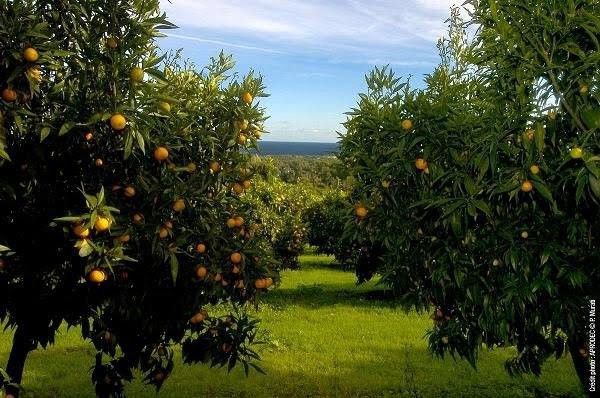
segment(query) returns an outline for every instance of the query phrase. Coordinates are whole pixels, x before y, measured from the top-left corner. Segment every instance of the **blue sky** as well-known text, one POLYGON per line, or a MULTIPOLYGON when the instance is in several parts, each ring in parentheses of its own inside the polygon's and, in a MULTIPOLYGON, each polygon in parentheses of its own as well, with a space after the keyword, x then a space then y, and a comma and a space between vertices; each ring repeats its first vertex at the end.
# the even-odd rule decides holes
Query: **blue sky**
POLYGON ((240 74, 251 68, 263 74, 270 97, 261 100, 270 118, 265 128, 271 133, 263 137, 266 141, 299 141, 332 142, 337 140, 337 132, 343 132, 344 113, 357 103, 357 94, 365 90, 364 75, 377 65, 391 65, 400 76, 412 75, 415 83, 434 68, 438 60, 436 42, 444 33, 450 6, 457 0, 178 0, 160 0, 171 21, 180 27, 159 42, 164 50, 183 48, 183 55, 200 67, 221 50, 234 55, 240 74))

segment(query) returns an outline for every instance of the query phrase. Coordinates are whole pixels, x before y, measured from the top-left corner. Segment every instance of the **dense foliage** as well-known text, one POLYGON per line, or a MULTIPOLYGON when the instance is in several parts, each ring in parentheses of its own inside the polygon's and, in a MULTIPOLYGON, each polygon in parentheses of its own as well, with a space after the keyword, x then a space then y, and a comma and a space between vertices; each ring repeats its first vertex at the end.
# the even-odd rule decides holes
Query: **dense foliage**
POLYGON ((367 78, 368 90, 349 114, 340 157, 356 178, 359 186, 353 197, 355 205, 345 231, 382 260, 373 262, 369 273, 377 272, 409 304, 421 309, 433 308, 433 326, 429 334, 429 346, 437 355, 458 355, 475 364, 479 348, 516 345, 517 356, 507 364, 508 371, 540 373, 543 360, 569 350, 582 383, 586 383, 587 357, 585 312, 588 298, 600 283, 598 267, 599 226, 600 172, 598 165, 600 116, 597 63, 600 46, 600 4, 590 0, 557 1, 470 0, 473 40, 468 40, 456 9, 453 13, 449 37, 440 43, 441 64, 426 80, 426 88, 417 91, 385 69, 377 69, 367 78))
POLYGON ((159 11, 159 0, 63 1, 0 1, 0 201, 0 321, 16 331, 7 368, 8 393, 16 397, 28 352, 52 343, 58 327, 64 322, 81 327, 83 337, 92 341, 98 352, 92 376, 98 396, 123 396, 123 383, 132 379, 132 368, 141 369, 147 382, 160 387, 173 369, 173 345, 181 345, 185 363, 205 362, 230 368, 241 361, 247 370, 257 356, 252 349, 256 323, 237 309, 223 317, 211 312, 216 303, 221 308, 244 303, 272 284, 276 274, 260 240, 253 239, 251 212, 238 196, 250 183, 245 148, 254 147, 265 117, 255 98, 264 95, 261 79, 249 74, 240 81, 228 78, 234 62, 221 54, 199 73, 176 58, 159 56, 154 39, 161 29, 174 28, 159 11))
POLYGON ((287 155, 278 155, 276 156, 255 157, 252 162, 255 167, 255 171, 264 178, 268 175, 274 175, 281 179, 283 182, 295 184, 306 184, 322 188, 331 188, 348 189, 353 183, 347 170, 337 158, 333 156, 309 156, 287 155))
POLYGON ((251 166, 255 178, 252 189, 245 194, 243 200, 254 210, 257 217, 257 226, 256 233, 260 238, 268 241, 275 257, 283 268, 299 268, 298 256, 302 253, 307 242, 307 227, 305 219, 305 215, 312 205, 321 199, 324 191, 308 183, 287 183, 280 179, 275 161, 271 158, 256 158, 252 159, 251 166))
POLYGON ((355 243, 348 240, 344 234, 344 228, 347 215, 348 204, 349 204, 347 195, 344 191, 336 190, 329 190, 323 194, 321 198, 305 211, 304 219, 307 226, 307 243, 316 248, 318 253, 335 256, 337 262, 344 267, 350 267, 356 263, 358 251, 355 243))

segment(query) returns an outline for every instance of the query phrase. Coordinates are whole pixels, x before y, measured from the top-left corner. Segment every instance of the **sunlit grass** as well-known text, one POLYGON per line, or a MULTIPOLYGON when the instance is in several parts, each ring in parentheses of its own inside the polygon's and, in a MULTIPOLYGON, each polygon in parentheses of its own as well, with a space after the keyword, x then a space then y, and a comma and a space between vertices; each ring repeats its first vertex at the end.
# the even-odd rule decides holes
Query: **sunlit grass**
MULTIPOLYGON (((423 337, 430 322, 427 316, 404 312, 389 301, 378 301, 371 292, 378 288, 372 283, 356 287, 354 274, 333 268, 328 257, 303 256, 301 270, 284 272, 282 286, 266 297, 257 315, 263 320, 262 327, 267 330, 271 343, 261 349, 266 376, 254 373, 247 379, 239 368, 230 374, 223 370, 210 370, 203 366, 188 366, 178 363, 175 371, 160 393, 161 397, 306 397, 313 396, 336 397, 530 397, 539 396, 572 397, 581 396, 576 376, 569 358, 548 361, 542 377, 510 378, 503 369, 504 361, 512 355, 511 349, 481 353, 478 371, 473 369, 464 361, 437 360, 429 354, 423 337)), ((90 345, 79 340, 79 331, 62 329, 56 345, 45 351, 36 351, 29 357, 24 383, 27 390, 25 397, 94 397, 89 377, 94 352, 90 345)), ((154 390, 142 385, 139 378, 127 388, 129 398, 155 396, 154 390)), ((0 335, 0 363, 5 363, 10 343, 10 335, 0 335)))

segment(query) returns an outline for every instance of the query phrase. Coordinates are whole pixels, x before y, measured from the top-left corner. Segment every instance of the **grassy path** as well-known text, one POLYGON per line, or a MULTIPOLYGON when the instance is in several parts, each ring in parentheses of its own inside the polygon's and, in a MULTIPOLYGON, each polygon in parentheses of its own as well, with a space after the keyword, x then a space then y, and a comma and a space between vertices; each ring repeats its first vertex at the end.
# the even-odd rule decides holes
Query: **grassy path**
MULTIPOLYGON (((222 370, 213 371, 201 366, 189 367, 176 362, 176 369, 159 396, 172 398, 214 397, 467 397, 581 397, 574 371, 569 358, 547 362, 542 378, 529 377, 511 378, 504 372, 503 363, 512 354, 508 349, 482 353, 478 371, 473 370, 466 362, 434 359, 427 351, 423 336, 430 323, 426 316, 405 313, 390 303, 368 299, 368 292, 374 288, 373 283, 356 288, 354 275, 330 267, 327 257, 303 256, 301 271, 285 271, 281 288, 269 294, 258 315, 263 321, 263 328, 268 329, 272 343, 262 349, 263 362, 261 366, 268 372, 266 377, 254 372, 247 380, 239 369, 229 374, 222 370)), ((94 397, 88 375, 93 353, 89 344, 80 341, 78 331, 63 331, 57 339, 57 344, 48 350, 34 352, 29 359, 24 382, 27 389, 26 397, 94 397)), ((139 379, 127 388, 128 397, 156 397, 155 391, 141 385, 139 379)), ((0 333, 0 363, 5 364, 9 347, 10 335, 0 333)))

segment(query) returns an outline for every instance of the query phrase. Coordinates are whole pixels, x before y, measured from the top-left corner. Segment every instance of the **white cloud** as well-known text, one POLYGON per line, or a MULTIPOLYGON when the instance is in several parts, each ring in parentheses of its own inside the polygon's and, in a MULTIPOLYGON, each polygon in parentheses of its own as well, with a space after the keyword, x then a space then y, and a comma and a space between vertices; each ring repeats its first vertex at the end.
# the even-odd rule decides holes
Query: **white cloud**
POLYGON ((260 51, 266 47, 275 48, 279 51, 295 53, 308 52, 324 54, 328 52, 347 53, 351 57, 363 56, 366 63, 368 59, 378 58, 382 54, 389 54, 389 48, 419 49, 425 46, 430 48, 445 31, 445 22, 451 5, 459 0, 246 0, 221 0, 217 1, 195 0, 175 0, 171 3, 162 0, 162 5, 172 22, 182 27, 186 36, 193 36, 200 40, 211 40, 205 36, 227 35, 236 39, 227 41, 232 47, 255 48, 260 51))
POLYGON ((244 45, 217 40, 206 39, 199 37, 169 33, 168 35, 169 37, 200 42, 205 43, 209 43, 223 46, 227 47, 238 48, 248 50, 264 52, 269 53, 283 54, 285 53, 280 51, 254 46, 244 45))

